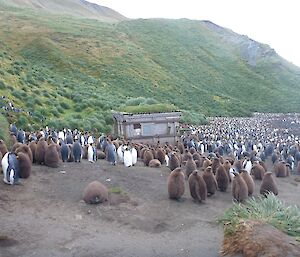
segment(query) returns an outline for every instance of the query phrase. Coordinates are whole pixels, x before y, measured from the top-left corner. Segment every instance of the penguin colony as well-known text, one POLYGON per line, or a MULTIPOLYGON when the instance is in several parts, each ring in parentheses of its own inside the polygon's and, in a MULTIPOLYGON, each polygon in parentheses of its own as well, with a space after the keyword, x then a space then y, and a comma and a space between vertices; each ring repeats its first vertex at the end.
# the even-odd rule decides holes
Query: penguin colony
MULTIPOLYGON (((6 184, 17 184, 20 178, 28 178, 31 173, 32 163, 43 165, 53 168, 59 167, 62 162, 80 162, 84 158, 93 164, 99 159, 105 159, 112 165, 121 164, 128 168, 136 165, 139 161, 152 168, 168 167, 170 171, 166 182, 169 199, 178 200, 183 197, 185 192, 189 192, 192 199, 196 202, 201 203, 206 201, 208 197, 214 196, 219 191, 218 195, 231 191, 234 200, 242 202, 255 193, 255 180, 261 181, 259 192, 263 195, 272 192, 277 195, 278 191, 276 180, 295 174, 300 172, 300 146, 297 136, 286 134, 279 135, 278 131, 260 130, 258 135, 251 130, 247 131, 248 126, 231 126, 225 117, 221 120, 216 119, 214 126, 193 128, 190 132, 183 135, 181 139, 174 144, 145 144, 128 142, 103 135, 96 139, 89 133, 84 134, 77 131, 65 130, 57 132, 48 129, 26 134, 22 131, 17 131, 17 135, 12 134, 12 138, 17 140, 11 149, 7 149, 4 142, 0 139, 0 156, 2 160, 3 179, 6 184), (265 164, 266 160, 273 163, 273 168, 268 171, 265 164), (261 138, 264 132, 267 136, 262 141, 261 138), (250 138, 248 131, 252 133, 250 138)), ((84 190, 83 199, 88 203, 102 203, 108 200, 108 192, 104 185, 98 181, 94 181, 84 190)))

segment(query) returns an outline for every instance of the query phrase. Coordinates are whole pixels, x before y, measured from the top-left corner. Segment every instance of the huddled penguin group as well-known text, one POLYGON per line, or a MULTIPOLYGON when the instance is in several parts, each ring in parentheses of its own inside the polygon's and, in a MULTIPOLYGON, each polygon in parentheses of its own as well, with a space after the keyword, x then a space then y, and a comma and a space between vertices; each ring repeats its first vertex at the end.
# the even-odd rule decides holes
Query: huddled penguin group
MULTIPOLYGON (((235 119, 217 118, 208 126, 193 127, 173 144, 167 143, 138 143, 130 142, 102 134, 99 138, 95 138, 91 133, 84 133, 76 130, 72 131, 66 129, 59 131, 44 129, 34 133, 26 133, 12 125, 11 133, 14 144, 11 149, 7 148, 4 142, 0 139, 0 153, 4 182, 11 185, 19 183, 20 178, 25 179, 30 176, 33 163, 40 165, 45 165, 51 168, 57 168, 64 162, 74 162, 79 163, 84 159, 91 163, 95 163, 99 159, 105 159, 110 165, 123 165, 127 168, 137 166, 138 161, 148 168, 159 168, 167 166, 170 172, 166 180, 168 195, 170 199, 178 200, 183 197, 187 186, 191 197, 195 202, 203 203, 209 197, 231 191, 232 197, 235 201, 242 202, 255 193, 255 184, 260 184, 259 192, 263 195, 272 192, 276 195, 278 194, 277 179, 300 173, 300 142, 297 136, 264 126, 257 126, 263 124, 258 118, 257 122, 235 119), (272 163, 274 168, 267 170, 266 162, 272 163)), ((93 181, 84 191, 83 197, 86 203, 99 203, 108 201, 108 190, 98 181, 93 181)))

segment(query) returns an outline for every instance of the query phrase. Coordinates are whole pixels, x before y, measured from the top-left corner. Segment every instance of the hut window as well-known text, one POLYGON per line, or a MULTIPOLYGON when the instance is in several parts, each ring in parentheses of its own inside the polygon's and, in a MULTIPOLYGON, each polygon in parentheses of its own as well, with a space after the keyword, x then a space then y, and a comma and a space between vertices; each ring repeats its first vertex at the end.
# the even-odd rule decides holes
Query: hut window
POLYGON ((134 129, 141 129, 141 124, 139 123, 135 123, 137 124, 133 124, 134 129))
POLYGON ((133 124, 133 127, 135 135, 139 136, 141 133, 141 124, 139 123, 135 123, 137 124, 133 124))

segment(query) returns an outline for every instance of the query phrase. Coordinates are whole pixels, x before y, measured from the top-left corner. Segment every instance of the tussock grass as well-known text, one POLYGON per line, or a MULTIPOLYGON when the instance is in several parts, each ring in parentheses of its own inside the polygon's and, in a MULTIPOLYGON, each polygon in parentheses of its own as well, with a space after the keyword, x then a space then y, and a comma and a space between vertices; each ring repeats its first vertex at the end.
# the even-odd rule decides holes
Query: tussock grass
POLYGON ((297 206, 285 206, 274 194, 270 193, 267 197, 251 198, 247 200, 245 204, 236 203, 230 208, 226 211, 222 218, 219 219, 218 222, 224 225, 224 235, 232 235, 236 230, 237 225, 243 220, 256 220, 271 225, 289 235, 295 237, 298 241, 300 238, 300 212, 297 206))
POLYGON ((0 139, 4 140, 4 141, 8 147, 9 146, 10 146, 9 129, 9 125, 6 118, 0 113, 0 139))
POLYGON ((122 193, 122 189, 119 187, 111 187, 108 189, 109 193, 120 194, 122 193))
POLYGON ((178 110, 174 105, 166 104, 149 104, 151 105, 146 104, 144 105, 130 106, 126 106, 122 108, 120 108, 120 111, 131 113, 151 113, 168 112, 172 112, 178 110))

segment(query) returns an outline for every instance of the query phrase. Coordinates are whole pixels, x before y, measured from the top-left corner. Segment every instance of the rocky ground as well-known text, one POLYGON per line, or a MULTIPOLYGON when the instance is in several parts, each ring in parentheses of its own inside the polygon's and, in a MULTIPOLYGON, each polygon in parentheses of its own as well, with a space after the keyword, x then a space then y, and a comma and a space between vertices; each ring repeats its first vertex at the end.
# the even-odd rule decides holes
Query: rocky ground
MULTIPOLYGON (((158 169, 145 167, 139 162, 136 167, 126 168, 122 165, 111 166, 104 159, 94 164, 84 161, 80 163, 65 163, 56 169, 39 166, 33 166, 32 174, 28 180, 22 180, 21 185, 15 186, 8 186, 0 183, 0 257, 41 256, 107 257, 112 256, 132 257, 136 256, 179 257, 218 257, 223 236, 222 227, 215 222, 223 214, 224 210, 232 205, 231 188, 225 193, 218 192, 204 203, 200 204, 193 201, 189 193, 187 181, 184 196, 179 202, 168 199, 166 181, 170 171, 166 166, 158 169), (82 191, 88 183, 95 180, 99 180, 111 190, 110 203, 103 205, 87 205, 82 200, 82 191)), ((296 175, 286 178, 275 178, 279 188, 279 198, 283 200, 288 204, 297 204, 300 208, 300 183, 295 181, 296 175)), ((255 197, 258 195, 260 181, 256 181, 255 197)))

